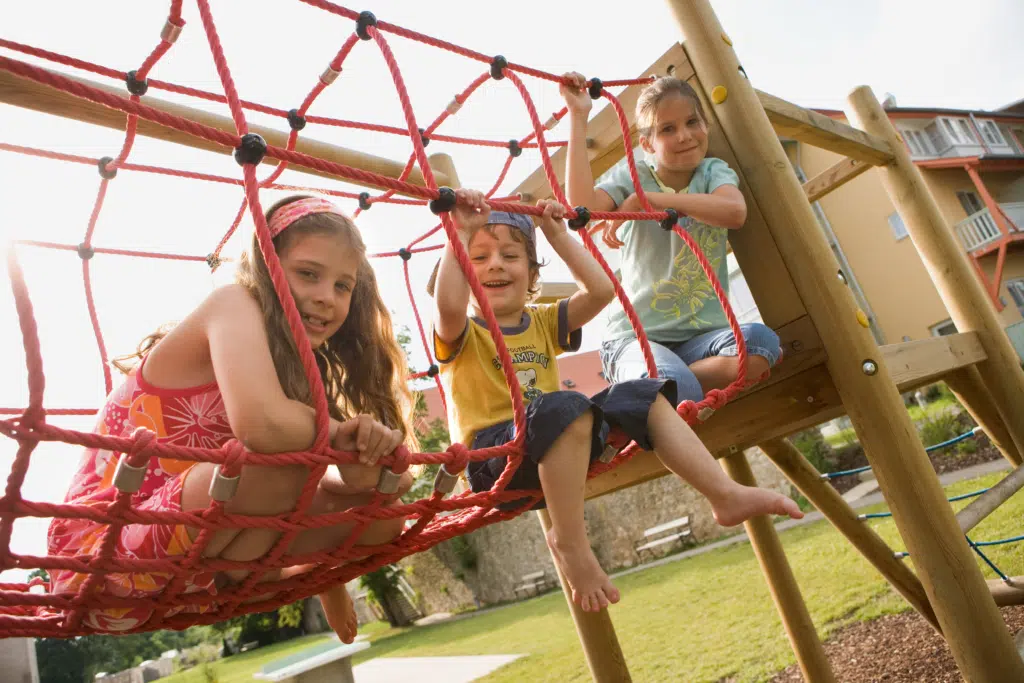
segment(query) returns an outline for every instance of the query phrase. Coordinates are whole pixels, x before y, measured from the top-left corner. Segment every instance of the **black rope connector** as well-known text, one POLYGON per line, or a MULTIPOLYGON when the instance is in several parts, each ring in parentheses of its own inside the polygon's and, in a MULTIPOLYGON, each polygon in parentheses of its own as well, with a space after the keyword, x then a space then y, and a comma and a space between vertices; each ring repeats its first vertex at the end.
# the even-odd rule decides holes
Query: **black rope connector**
POLYGON ((572 229, 577 231, 585 227, 590 222, 591 218, 589 209, 583 206, 573 208, 576 213, 576 217, 572 218, 567 221, 567 225, 572 229))
POLYGON ((145 79, 141 80, 137 79, 137 70, 127 72, 125 81, 128 90, 132 95, 141 96, 145 95, 148 90, 148 83, 145 79))
POLYGON ((79 256, 82 260, 89 260, 93 257, 95 253, 94 249, 90 246, 83 242, 79 244, 77 248, 77 252, 79 256))
POLYGON ((522 153, 522 149, 518 141, 514 139, 509 141, 508 146, 510 155, 514 158, 519 157, 522 153))
POLYGON ((427 147, 430 142, 430 138, 426 136, 424 128, 420 128, 418 129, 423 147, 427 147))
POLYGON ((376 27, 377 25, 377 20, 374 14, 369 11, 364 11, 360 13, 356 23, 356 32, 359 38, 363 40, 370 40, 371 37, 367 29, 371 26, 376 27))
POLYGON ((412 257, 412 252, 407 249, 403 247, 398 250, 398 254, 403 261, 409 261, 412 257))
POLYGON ((368 211, 372 207, 372 203, 369 201, 370 197, 370 192, 361 192, 358 197, 358 203, 360 210, 364 211, 368 211))
POLYGON ((508 65, 507 59, 501 55, 497 55, 492 60, 490 67, 490 73, 492 78, 499 81, 505 77, 503 71, 508 65))
POLYGON ((117 168, 108 168, 108 165, 115 160, 111 157, 107 156, 99 159, 97 164, 99 173, 102 178, 108 180, 115 178, 117 174, 117 168))
POLYGON ((251 164, 256 165, 260 163, 264 157, 267 150, 267 143, 259 134, 249 133, 242 136, 240 145, 234 151, 234 158, 239 165, 251 164))
POLYGON ((667 231, 673 231, 679 217, 678 213, 675 209, 669 208, 664 210, 668 214, 667 217, 661 220, 660 224, 663 229, 667 231))
POLYGON ((439 367, 435 364, 431 364, 427 371, 427 376, 433 378, 439 374, 439 367))
POLYGON ((430 211, 436 215, 452 210, 456 204, 456 196, 455 191, 451 188, 445 186, 438 188, 439 196, 435 199, 430 200, 429 205, 430 211))
POLYGON ((306 125, 306 121, 305 117, 299 114, 297 109, 290 109, 287 115, 288 122, 291 129, 297 131, 301 131, 306 125))
POLYGON ((591 98, 595 100, 600 98, 602 93, 603 85, 602 81, 598 78, 592 78, 591 83, 588 89, 589 94, 591 98))
POLYGON ((214 253, 210 253, 205 259, 208 266, 212 271, 216 270, 220 266, 222 262, 220 257, 214 253))

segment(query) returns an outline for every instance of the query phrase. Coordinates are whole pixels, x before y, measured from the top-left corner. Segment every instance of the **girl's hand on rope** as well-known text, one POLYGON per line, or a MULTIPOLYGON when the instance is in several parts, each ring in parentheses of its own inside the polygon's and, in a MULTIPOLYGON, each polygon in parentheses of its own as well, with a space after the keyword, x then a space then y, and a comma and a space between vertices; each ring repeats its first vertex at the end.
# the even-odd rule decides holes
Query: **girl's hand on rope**
POLYGON ((335 435, 332 446, 335 450, 358 452, 358 460, 361 465, 374 466, 382 456, 390 453, 403 442, 404 438, 401 431, 389 428, 364 413, 340 424, 335 435))
MULTIPOLYGON (((604 227, 602 237, 603 242, 609 247, 613 249, 618 249, 625 245, 617 236, 617 232, 626 221, 624 220, 603 221, 604 227)), ((644 210, 640 203, 637 194, 633 193, 616 208, 617 212, 638 212, 644 210)))
POLYGON ((552 199, 546 199, 537 201, 537 206, 543 208, 543 215, 537 219, 541 229, 547 241, 551 244, 562 235, 567 234, 567 229, 564 218, 566 212, 565 207, 556 200, 552 199))
POLYGON ((490 208, 483 193, 475 190, 465 189, 457 189, 456 194, 456 205, 451 214, 457 230, 464 238, 468 238, 474 230, 487 224, 490 212, 490 208))
POLYGON ((578 72, 570 72, 562 75, 562 79, 569 79, 572 85, 560 84, 559 91, 566 103, 569 112, 575 116, 588 116, 594 103, 588 92, 586 78, 578 72))

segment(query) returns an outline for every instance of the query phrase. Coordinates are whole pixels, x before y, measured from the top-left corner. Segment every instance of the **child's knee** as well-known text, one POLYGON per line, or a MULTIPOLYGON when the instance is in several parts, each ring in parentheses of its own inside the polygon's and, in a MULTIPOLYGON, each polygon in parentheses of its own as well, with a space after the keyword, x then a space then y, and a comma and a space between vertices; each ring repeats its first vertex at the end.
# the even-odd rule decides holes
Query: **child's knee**
POLYGON ((566 428, 564 433, 571 434, 576 438, 589 437, 593 429, 594 419, 594 415, 592 410, 587 410, 570 423, 566 428))

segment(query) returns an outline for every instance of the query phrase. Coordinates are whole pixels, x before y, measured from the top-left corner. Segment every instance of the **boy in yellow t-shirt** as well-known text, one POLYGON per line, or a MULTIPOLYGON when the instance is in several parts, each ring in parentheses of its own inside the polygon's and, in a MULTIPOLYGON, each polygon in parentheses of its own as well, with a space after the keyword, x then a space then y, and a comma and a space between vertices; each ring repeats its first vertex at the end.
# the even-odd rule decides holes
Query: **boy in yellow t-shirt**
MULTIPOLYGON (((579 348, 582 327, 613 299, 615 289, 595 259, 566 230, 563 207, 555 201, 542 201, 541 229, 557 255, 566 262, 580 290, 554 305, 527 305, 537 290, 539 272, 532 220, 523 215, 490 211, 481 192, 459 190, 452 216, 471 265, 504 336, 526 407, 525 455, 504 490, 542 491, 553 524, 546 540, 572 589, 573 600, 586 611, 597 611, 620 598, 589 546, 584 521, 584 485, 591 460, 600 456, 609 429, 615 426, 645 449, 653 449, 668 469, 679 475, 709 499, 717 522, 730 527, 758 514, 779 514, 803 517, 795 502, 779 494, 741 485, 728 478, 689 427, 676 413, 674 380, 643 378, 616 384, 589 398, 577 392, 559 390, 556 355, 579 348)), ((428 292, 435 296, 434 345, 448 397, 449 424, 453 439, 475 450, 504 445, 514 439, 513 409, 501 362, 480 309, 449 243, 428 292)), ((489 490, 507 468, 507 458, 500 456, 468 464, 467 474, 474 491, 489 490)), ((512 510, 528 505, 529 498, 501 505, 512 510)))

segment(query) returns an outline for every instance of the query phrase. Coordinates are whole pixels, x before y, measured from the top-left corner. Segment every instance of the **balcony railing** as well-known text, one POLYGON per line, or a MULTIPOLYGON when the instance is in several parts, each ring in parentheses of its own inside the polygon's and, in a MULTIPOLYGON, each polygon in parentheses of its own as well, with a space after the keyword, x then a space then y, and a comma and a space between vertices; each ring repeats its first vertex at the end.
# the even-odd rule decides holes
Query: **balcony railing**
MULTIPOLYGON (((998 240, 1001 234, 998 225, 987 208, 969 216, 955 225, 954 229, 967 251, 974 251, 984 247, 998 240)), ((1011 232, 1024 232, 1024 202, 1015 202, 1013 203, 1001 203, 1000 206, 1010 219, 1013 224, 1008 226, 1011 232)))

